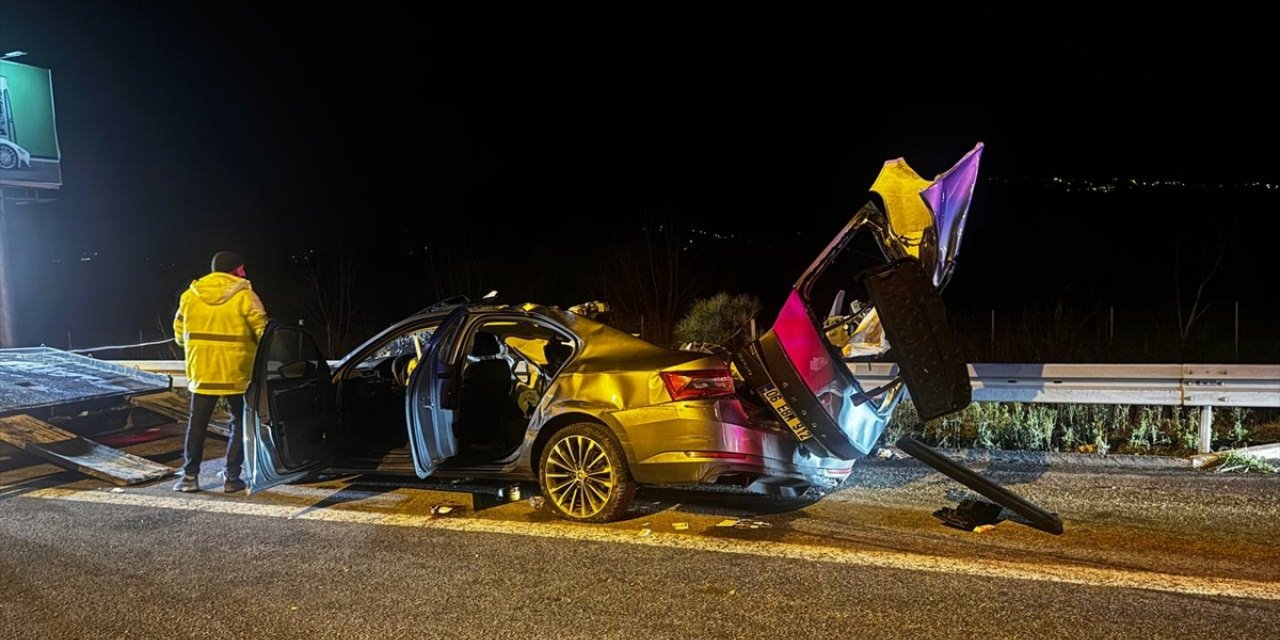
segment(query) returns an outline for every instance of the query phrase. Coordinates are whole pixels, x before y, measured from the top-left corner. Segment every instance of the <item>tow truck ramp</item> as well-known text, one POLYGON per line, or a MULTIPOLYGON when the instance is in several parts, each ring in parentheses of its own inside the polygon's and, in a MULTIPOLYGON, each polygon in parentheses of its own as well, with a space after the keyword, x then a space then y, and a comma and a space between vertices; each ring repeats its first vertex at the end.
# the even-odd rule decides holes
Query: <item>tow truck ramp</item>
POLYGON ((0 440, 61 466, 103 480, 119 485, 131 485, 160 479, 175 473, 176 469, 90 440, 25 414, 0 417, 0 440))
MULTIPOLYGON (((186 423, 189 418, 189 402, 173 392, 165 392, 134 396, 129 400, 133 406, 154 412, 180 423, 186 423)), ((230 438, 229 414, 219 409, 214 414, 208 426, 208 432, 224 438, 230 438)))
MULTIPOLYGON (((180 402, 180 398, 170 392, 171 380, 168 376, 148 373, 119 365, 55 349, 42 347, 25 349, 0 349, 0 440, 62 467, 119 485, 129 485, 156 480, 174 474, 176 469, 93 441, 36 417, 97 406, 141 394, 171 395, 180 402)), ((165 411, 156 411, 166 416, 180 419, 165 411)))

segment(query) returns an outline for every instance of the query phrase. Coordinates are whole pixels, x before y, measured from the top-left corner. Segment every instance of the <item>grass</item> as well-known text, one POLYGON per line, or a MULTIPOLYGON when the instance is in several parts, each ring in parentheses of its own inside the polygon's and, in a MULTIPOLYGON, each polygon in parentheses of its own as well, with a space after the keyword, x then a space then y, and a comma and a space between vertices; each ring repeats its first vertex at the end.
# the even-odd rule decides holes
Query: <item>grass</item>
POLYGON ((1247 473, 1251 472, 1272 474, 1280 472, 1273 464, 1266 460, 1247 454, 1231 451, 1219 457, 1214 471, 1221 473, 1247 473))
MULTIPOLYGON (((1011 450, 1180 455, 1194 454, 1198 440, 1200 413, 1199 408, 1110 405, 1001 403, 973 403, 963 411, 921 424, 917 413, 909 400, 899 404, 884 440, 891 443, 903 435, 912 435, 932 445, 950 448, 1007 449, 1011 450)), ((1280 411, 1272 409, 1223 408, 1215 410, 1212 441, 1215 449, 1236 447, 1280 441, 1280 411)))

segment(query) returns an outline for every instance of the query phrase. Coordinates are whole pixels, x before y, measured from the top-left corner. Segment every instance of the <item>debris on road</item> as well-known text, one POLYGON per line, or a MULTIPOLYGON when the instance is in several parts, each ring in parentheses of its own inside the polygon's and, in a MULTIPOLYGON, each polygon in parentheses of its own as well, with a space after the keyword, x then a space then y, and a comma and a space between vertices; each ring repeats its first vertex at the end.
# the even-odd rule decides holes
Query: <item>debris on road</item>
POLYGON ((959 510, 943 508, 933 514, 949 525, 969 530, 978 525, 995 523, 1001 507, 1006 508, 1021 518, 1020 522, 1054 535, 1061 535, 1064 530, 1062 521, 1058 513, 1052 513, 1024 499, 1005 487, 981 475, 910 436, 901 436, 895 446, 909 455, 996 503, 983 507, 972 504, 970 508, 982 508, 983 512, 976 514, 966 514, 966 505, 962 503, 959 510), (971 515, 984 515, 994 508, 994 512, 989 515, 990 521, 984 521, 971 515))
POLYGON ((511 502, 515 502, 521 500, 521 487, 519 483, 515 483, 499 489, 499 496, 506 499, 511 502))
POLYGON ((1220 473, 1277 473, 1278 469, 1268 461, 1260 457, 1235 451, 1228 451, 1217 459, 1215 472, 1220 473))
POLYGON ((881 447, 875 452, 875 457, 885 460, 891 460, 904 459, 910 457, 905 454, 890 447, 881 447))
POLYGON ((747 529, 753 529, 768 528, 772 526, 770 522, 748 519, 725 519, 715 525, 717 527, 747 529))
POLYGON ((535 510, 541 510, 545 505, 545 499, 541 496, 534 496, 529 499, 530 506, 535 510))
POLYGON ((685 522, 676 522, 672 524, 673 529, 678 530, 685 530, 689 529, 689 524, 685 522))
POLYGON ((118 487, 115 487, 110 489, 111 494, 112 493, 123 493, 126 491, 122 488, 118 487))
POLYGON ((984 533, 995 529, 997 525, 991 524, 985 524, 975 527, 973 530, 974 533, 984 533))
POLYGON ((645 537, 649 536, 653 531, 649 528, 642 528, 638 534, 641 537, 645 537))
POLYGON ((1002 509, 1000 505, 976 499, 966 499, 956 508, 943 507, 932 514, 941 520, 945 525, 966 531, 973 531, 984 525, 993 525, 998 522, 1002 509))
POLYGON ((1280 466, 1280 443, 1265 444, 1224 450, 1192 456, 1191 461, 1193 468, 1199 469, 1217 466, 1221 469, 1224 465, 1242 456, 1264 460, 1272 467, 1280 466))
POLYGON ((451 513, 458 505, 450 503, 435 504, 431 509, 431 513, 434 515, 446 515, 451 513))

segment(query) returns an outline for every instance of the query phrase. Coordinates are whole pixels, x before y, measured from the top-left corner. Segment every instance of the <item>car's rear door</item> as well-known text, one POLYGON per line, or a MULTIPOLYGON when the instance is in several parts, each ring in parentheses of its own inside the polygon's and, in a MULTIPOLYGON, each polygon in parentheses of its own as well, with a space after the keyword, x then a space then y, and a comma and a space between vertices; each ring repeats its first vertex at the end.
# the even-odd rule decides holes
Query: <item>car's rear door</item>
POLYGON ((331 372, 327 361, 313 337, 300 327, 272 325, 259 342, 251 383, 246 393, 245 466, 247 484, 251 492, 294 481, 330 466, 333 458, 338 416, 331 372))

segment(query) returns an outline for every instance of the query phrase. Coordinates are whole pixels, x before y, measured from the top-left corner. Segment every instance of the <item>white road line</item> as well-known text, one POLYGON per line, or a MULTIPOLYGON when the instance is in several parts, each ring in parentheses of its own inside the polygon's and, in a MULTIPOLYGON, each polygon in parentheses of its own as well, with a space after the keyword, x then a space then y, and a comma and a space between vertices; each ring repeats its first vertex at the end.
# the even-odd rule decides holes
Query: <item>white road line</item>
POLYGON ((21 494, 22 498, 94 503, 355 524, 408 527, 658 547, 697 551, 739 554, 817 562, 995 578, 1074 584, 1098 587, 1139 589, 1182 594, 1280 601, 1280 583, 1075 566, 1021 563, 964 558, 950 558, 903 552, 823 547, 789 543, 704 537, 656 532, 642 538, 634 532, 595 526, 564 523, 535 523, 459 518, 441 518, 423 514, 366 512, 342 508, 315 508, 225 500, 48 488, 21 494))

